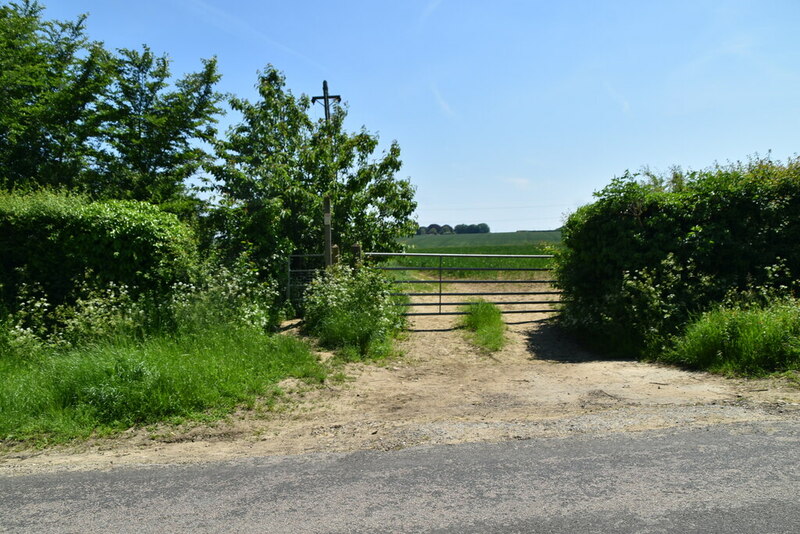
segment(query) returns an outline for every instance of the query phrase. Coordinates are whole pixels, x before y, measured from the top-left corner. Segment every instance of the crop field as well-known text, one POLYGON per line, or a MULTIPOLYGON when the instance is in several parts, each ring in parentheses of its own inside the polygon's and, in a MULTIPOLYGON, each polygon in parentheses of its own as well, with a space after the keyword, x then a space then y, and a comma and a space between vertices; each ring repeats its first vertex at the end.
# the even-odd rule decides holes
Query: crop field
POLYGON ((540 249, 545 244, 556 246, 560 245, 561 239, 561 233, 559 229, 549 231, 531 231, 473 234, 427 235, 419 235, 401 240, 409 252, 446 252, 439 249, 469 249, 477 253, 535 254, 529 250, 540 249), (505 252, 493 252, 502 248, 505 252))
MULTIPOLYGON (((403 240, 408 253, 475 254, 530 255, 541 255, 552 254, 560 245, 560 230, 550 231, 440 235, 428 235, 416 236, 403 240)), ((440 266, 444 269, 443 278, 497 279, 534 280, 550 277, 548 271, 529 271, 524 269, 548 269, 552 263, 552 259, 528 258, 486 258, 452 257, 397 257, 390 260, 389 265, 395 268, 410 267, 407 271, 395 271, 399 278, 425 278, 438 275, 438 270, 440 266), (513 269, 508 271, 482 270, 490 268, 502 268, 513 269)))

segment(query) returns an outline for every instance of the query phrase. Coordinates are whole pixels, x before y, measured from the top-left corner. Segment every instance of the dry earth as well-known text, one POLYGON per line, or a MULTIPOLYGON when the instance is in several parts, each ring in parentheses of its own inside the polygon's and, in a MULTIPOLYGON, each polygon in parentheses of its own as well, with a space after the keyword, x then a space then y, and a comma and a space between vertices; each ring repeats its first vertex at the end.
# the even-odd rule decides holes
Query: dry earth
MULTIPOLYGON (((0 474, 8 475, 55 470, 102 469, 131 465, 202 462, 248 456, 370 449, 388 450, 417 445, 504 440, 586 433, 626 432, 675 426, 698 426, 747 421, 800 420, 800 389, 786 380, 740 380, 632 361, 602 361, 561 337, 547 320, 547 314, 508 315, 510 341, 504 349, 494 354, 483 353, 469 344, 452 316, 416 317, 400 347, 403 355, 381 365, 350 364, 343 369, 348 379, 315 388, 296 381, 284 381, 285 399, 271 409, 260 405, 212 425, 156 426, 131 430, 117 437, 41 451, 7 451, 0 455, 0 474)), ((458 291, 480 290, 465 283, 458 291)))

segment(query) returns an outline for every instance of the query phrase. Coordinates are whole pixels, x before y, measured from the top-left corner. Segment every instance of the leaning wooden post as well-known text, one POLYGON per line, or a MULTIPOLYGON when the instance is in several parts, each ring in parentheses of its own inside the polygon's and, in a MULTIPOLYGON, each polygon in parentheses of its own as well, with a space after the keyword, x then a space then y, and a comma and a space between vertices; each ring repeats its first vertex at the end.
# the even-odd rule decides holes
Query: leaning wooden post
POLYGON ((332 244, 332 239, 331 226, 332 222, 331 205, 330 197, 327 194, 324 198, 323 206, 324 228, 324 257, 326 266, 329 266, 333 264, 332 244))
POLYGON ((362 247, 360 243, 356 243, 352 246, 353 260, 354 268, 358 268, 363 265, 363 252, 362 247))

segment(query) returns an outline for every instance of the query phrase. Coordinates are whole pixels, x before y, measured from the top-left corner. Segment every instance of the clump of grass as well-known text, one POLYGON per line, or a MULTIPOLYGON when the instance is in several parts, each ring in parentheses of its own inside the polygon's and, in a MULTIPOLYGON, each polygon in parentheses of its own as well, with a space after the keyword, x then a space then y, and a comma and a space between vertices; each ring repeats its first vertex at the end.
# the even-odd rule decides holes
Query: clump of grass
POLYGON ((142 340, 126 338, 79 346, 68 350, 46 349, 34 359, 1 358, 0 366, 0 439, 52 443, 87 437, 93 433, 105 434, 138 425, 173 419, 201 419, 223 416, 239 405, 251 403, 259 396, 274 392, 274 385, 287 376, 321 382, 327 372, 305 344, 293 338, 268 334, 251 326, 236 327, 227 324, 197 332, 174 335, 158 335, 142 340))
POLYGON ((722 307, 704 314, 687 328, 684 334, 676 340, 674 347, 661 357, 662 361, 729 375, 758 376, 800 370, 800 302, 793 300, 785 300, 765 306, 748 308, 728 308, 722 307))
POLYGON ((500 350, 506 343, 505 331, 506 327, 503 321, 501 312, 497 306, 491 303, 481 300, 477 300, 470 303, 464 310, 468 313, 463 316, 462 324, 470 333, 470 337, 473 343, 486 350, 492 352, 500 350))

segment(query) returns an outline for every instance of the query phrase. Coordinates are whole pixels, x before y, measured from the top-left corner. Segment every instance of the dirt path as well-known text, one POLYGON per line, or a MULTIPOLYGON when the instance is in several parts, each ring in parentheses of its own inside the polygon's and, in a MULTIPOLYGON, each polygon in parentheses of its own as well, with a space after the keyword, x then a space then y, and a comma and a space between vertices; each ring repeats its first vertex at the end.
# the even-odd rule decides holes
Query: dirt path
MULTIPOLYGON (((463 331, 455 328, 457 319, 446 316, 413 318, 409 334, 399 343, 404 355, 382 366, 353 364, 344 369, 350 379, 315 389, 289 380, 282 385, 289 395, 276 409, 257 409, 241 412, 218 424, 184 427, 157 426, 129 431, 121 436, 55 450, 6 454, 0 460, 0 475, 59 469, 97 469, 126 465, 198 462, 247 456, 369 449, 391 450, 415 445, 504 440, 589 432, 635 431, 674 426, 723 424, 728 422, 786 420, 800 421, 800 389, 782 380, 735 380, 632 361, 602 361, 560 337, 542 314, 508 315, 510 343, 501 351, 490 355, 479 352, 465 340, 463 331)), ((458 290, 479 289, 463 285, 458 290)))

